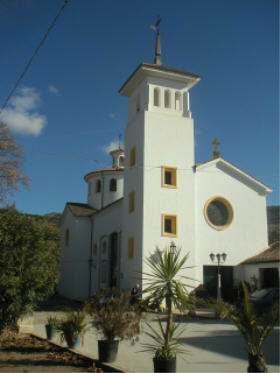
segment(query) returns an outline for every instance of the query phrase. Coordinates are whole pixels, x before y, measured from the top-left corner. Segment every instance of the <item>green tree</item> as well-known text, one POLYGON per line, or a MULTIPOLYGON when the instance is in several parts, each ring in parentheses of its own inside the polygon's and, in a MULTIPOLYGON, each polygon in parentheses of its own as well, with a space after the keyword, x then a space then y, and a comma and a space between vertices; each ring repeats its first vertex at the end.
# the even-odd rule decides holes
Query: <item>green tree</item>
POLYGON ((265 358, 262 349, 264 342, 271 332, 279 319, 279 309, 276 305, 265 311, 261 315, 255 312, 254 307, 250 300, 249 292, 246 285, 242 283, 244 294, 244 303, 241 308, 225 303, 211 303, 210 306, 218 312, 224 320, 224 317, 237 327, 246 342, 248 350, 248 360, 249 364, 247 370, 249 372, 268 372, 265 361, 265 358))
POLYGON ((58 280, 58 268, 60 253, 58 245, 59 239, 59 229, 55 226, 49 223, 39 224, 35 220, 20 214, 15 208, 10 208, 1 211, 0 218, 0 334, 4 327, 13 325, 17 323, 18 319, 28 312, 32 311, 37 302, 41 301, 53 293, 54 287, 58 280))
POLYGON ((144 272, 144 279, 146 286, 143 293, 147 293, 146 301, 153 302, 160 304, 164 301, 166 305, 167 319, 166 327, 164 328, 160 320, 158 320, 159 326, 159 333, 149 325, 151 332, 147 334, 154 340, 155 344, 144 344, 148 349, 154 351, 156 358, 171 360, 175 358, 177 352, 181 352, 179 337, 181 333, 178 329, 178 325, 174 325, 172 308, 175 308, 184 313, 189 302, 188 288, 192 286, 185 283, 185 280, 192 280, 191 278, 181 275, 181 271, 189 267, 184 267, 189 255, 180 258, 181 249, 175 249, 167 248, 162 252, 157 247, 155 254, 146 259, 146 263, 151 272, 144 272))
POLYGON ((0 121, 0 203, 2 204, 6 203, 7 196, 18 190, 20 185, 28 186, 29 182, 29 178, 23 174, 22 169, 24 154, 21 147, 18 143, 17 139, 13 138, 8 127, 4 123, 0 121))

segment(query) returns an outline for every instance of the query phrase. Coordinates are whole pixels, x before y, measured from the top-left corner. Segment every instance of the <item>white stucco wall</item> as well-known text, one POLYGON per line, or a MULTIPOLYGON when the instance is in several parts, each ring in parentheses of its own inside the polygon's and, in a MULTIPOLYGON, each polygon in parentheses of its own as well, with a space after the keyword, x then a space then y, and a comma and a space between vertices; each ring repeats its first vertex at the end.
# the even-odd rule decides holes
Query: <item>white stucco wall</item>
POLYGON ((279 262, 270 262, 268 263, 262 263, 242 264, 236 266, 235 271, 235 278, 239 280, 240 281, 245 281, 249 283, 250 285, 252 278, 253 277, 254 277, 258 279, 258 283, 257 285, 259 289, 261 286, 261 275, 260 270, 266 268, 277 268, 278 270, 278 276, 280 272, 279 262))
POLYGON ((132 120, 127 122, 127 126, 125 130, 125 154, 124 193, 123 208, 122 225, 123 229, 122 236, 122 256, 123 268, 125 268, 121 282, 121 288, 129 292, 136 282, 142 282, 135 279, 142 270, 142 237, 143 215, 143 151, 144 147, 143 140, 143 131, 144 113, 142 109, 132 120), (130 237, 134 237, 134 253, 133 258, 128 259, 128 241, 130 237), (134 146, 136 150, 136 166, 130 169, 130 151, 134 146), (135 199, 134 203, 135 207, 133 212, 129 213, 129 193, 134 192, 135 199))
POLYGON ((196 262, 198 266, 197 273, 198 278, 202 283, 203 275, 203 265, 211 265, 212 263, 209 257, 210 253, 221 253, 225 252, 227 254, 226 265, 230 265, 235 266, 249 257, 253 256, 264 250, 268 247, 267 230, 266 201, 265 195, 260 194, 254 185, 249 185, 241 180, 235 175, 233 176, 221 170, 215 165, 210 165, 212 166, 203 168, 196 173, 196 214, 196 262), (212 228, 205 219, 204 210, 206 202, 215 196, 219 196, 224 198, 229 201, 232 206, 234 215, 232 223, 227 229, 219 231, 212 228))
POLYGON ((187 99, 188 93, 183 84, 179 82, 152 77, 146 79, 133 94, 129 106, 129 112, 125 136, 125 144, 126 164, 124 192, 123 233, 123 256, 129 271, 128 277, 135 279, 131 281, 124 282, 129 289, 134 285, 138 274, 145 269, 144 259, 157 247, 164 248, 174 240, 178 247, 182 247, 182 254, 190 253, 188 265, 194 265, 194 256, 193 252, 195 244, 194 239, 194 177, 192 167, 194 163, 194 144, 193 121, 190 117, 190 107, 187 99), (168 237, 162 235, 162 214, 177 215, 177 237, 168 237), (177 189, 162 187, 162 166, 177 167, 177 189), (127 243, 129 237, 134 237, 135 247, 135 254, 133 259, 127 259, 127 243), (133 169, 129 169, 129 159, 130 149, 135 146, 136 150, 137 165, 133 169), (128 198, 131 191, 135 191, 135 210, 132 214, 128 212, 128 198), (161 99, 159 108, 154 106, 154 88, 159 88, 161 99), (175 92, 180 92, 182 103, 181 110, 175 110, 175 92), (171 103, 169 108, 164 107, 164 90, 169 89, 171 103), (140 105, 137 112, 138 97, 140 97, 140 105))
POLYGON ((123 197, 123 171, 101 171, 103 172, 98 172, 94 174, 88 178, 88 204, 92 207, 98 210, 102 208, 123 197), (110 181, 113 177, 117 182, 117 191, 110 191, 110 181), (97 193, 96 190, 96 184, 97 180, 101 180, 101 192, 97 193))
MULTIPOLYGON (((188 265, 195 265, 194 258, 195 241, 194 228, 194 174, 192 168, 194 160, 193 125, 193 120, 182 116, 176 116, 168 115, 162 112, 146 112, 145 119, 145 144, 144 151, 145 156, 144 181, 144 200, 143 245, 144 257, 157 246, 163 248, 170 245, 171 241, 175 242, 176 246, 181 248, 183 255, 189 253, 188 265), (162 230, 162 214, 177 215, 177 237, 172 237, 164 236, 162 230), (167 188, 162 186, 162 166, 177 167, 177 188, 167 188)), ((194 278, 194 270, 188 270, 188 275, 194 278)))
MULTIPOLYGON (((108 281, 108 276, 102 277, 102 271, 104 267, 102 263, 109 260, 109 242, 110 234, 114 233, 114 232, 118 233, 119 241, 119 245, 121 245, 122 218, 122 214, 123 200, 119 201, 107 207, 101 211, 95 214, 93 218, 93 227, 92 246, 97 245, 97 256, 92 257, 93 261, 91 279, 92 279, 91 286, 91 295, 99 290, 108 286, 108 282, 109 281, 105 282, 101 280, 106 277, 108 281), (106 253, 103 253, 102 246, 104 239, 107 243, 107 248, 106 253)), ((120 263, 120 267, 122 267, 122 263, 120 263)))
POLYGON ((62 225, 62 238, 61 247, 62 253, 60 271, 60 279, 57 288, 59 294, 72 299, 81 300, 88 298, 89 278, 89 262, 88 262, 90 255, 90 240, 91 222, 89 218, 83 217, 75 217, 66 206, 63 216, 62 225), (65 244, 65 233, 66 229, 69 229, 69 243, 67 247, 65 244))

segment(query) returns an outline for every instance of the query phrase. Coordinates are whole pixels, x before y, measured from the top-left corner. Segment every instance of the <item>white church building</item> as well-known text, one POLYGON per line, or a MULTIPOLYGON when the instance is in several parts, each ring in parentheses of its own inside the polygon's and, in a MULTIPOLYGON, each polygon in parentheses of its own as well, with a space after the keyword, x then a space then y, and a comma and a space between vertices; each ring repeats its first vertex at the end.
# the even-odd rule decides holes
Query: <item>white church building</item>
POLYGON ((128 291, 138 282, 142 287, 141 272, 148 270, 144 259, 153 254, 156 247, 163 248, 173 243, 180 248, 182 255, 189 253, 186 275, 197 280, 193 285, 217 283, 217 266, 210 261, 209 253, 227 253, 227 258, 222 267, 222 296, 230 300, 234 283, 247 277, 238 264, 268 248, 266 196, 272 189, 220 156, 218 142, 214 141, 215 148, 211 159, 199 164, 195 164, 194 122, 190 106, 191 88, 201 81, 199 75, 164 66, 161 61, 159 32, 157 32, 155 63, 141 63, 119 90, 120 95, 128 98, 128 114, 124 139, 124 149, 118 148, 111 152, 112 168, 90 171, 84 178, 88 188, 87 203, 66 203, 62 219, 62 229, 60 282, 57 289, 60 294, 73 299, 84 300, 102 288, 114 287, 128 291))

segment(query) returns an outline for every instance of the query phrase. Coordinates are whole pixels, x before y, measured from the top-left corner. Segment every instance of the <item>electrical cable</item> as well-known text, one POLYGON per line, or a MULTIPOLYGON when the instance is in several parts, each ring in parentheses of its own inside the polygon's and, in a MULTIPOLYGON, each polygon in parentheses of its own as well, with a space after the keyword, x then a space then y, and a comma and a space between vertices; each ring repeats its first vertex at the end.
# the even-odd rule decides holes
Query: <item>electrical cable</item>
POLYGON ((23 78, 27 72, 35 57, 43 45, 52 29, 68 3, 69 3, 70 0, 64 0, 64 3, 60 9, 58 13, 52 22, 44 36, 39 44, 36 48, 33 54, 24 69, 22 73, 16 82, 14 86, 7 97, 3 105, 0 110, 0 115, 7 105, 10 99, 16 90, 23 78))

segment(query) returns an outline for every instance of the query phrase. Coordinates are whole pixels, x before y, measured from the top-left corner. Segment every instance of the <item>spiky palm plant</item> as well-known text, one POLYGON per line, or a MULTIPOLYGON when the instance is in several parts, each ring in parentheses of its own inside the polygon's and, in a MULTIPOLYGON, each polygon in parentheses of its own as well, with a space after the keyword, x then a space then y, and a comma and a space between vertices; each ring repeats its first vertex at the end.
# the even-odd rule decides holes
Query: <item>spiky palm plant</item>
POLYGON ((210 306, 218 312, 223 319, 227 319, 236 326, 245 340, 248 350, 248 364, 247 372, 266 372, 268 371, 266 366, 264 354, 262 350, 263 345, 266 339, 272 331, 274 327, 279 319, 279 308, 275 305, 261 315, 259 315, 255 312, 254 307, 250 300, 249 292, 246 285, 242 283, 244 294, 244 303, 240 309, 232 305, 224 303, 211 303, 210 306))
POLYGON ((177 353, 182 351, 178 349, 179 341, 178 337, 182 332, 178 333, 177 327, 173 323, 173 316, 172 309, 175 308, 182 312, 186 312, 186 307, 188 303, 188 288, 192 286, 185 283, 185 280, 193 280, 190 278, 179 273, 184 269, 192 267, 184 267, 189 255, 180 258, 181 249, 172 250, 168 247, 162 253, 159 248, 156 248, 155 254, 144 260, 151 271, 143 273, 146 286, 142 294, 148 294, 145 300, 160 304, 165 300, 167 316, 167 321, 165 330, 160 320, 158 320, 160 333, 155 330, 149 325, 150 330, 147 334, 153 338, 155 343, 143 345, 149 350, 154 351, 157 358, 174 359, 177 353))

